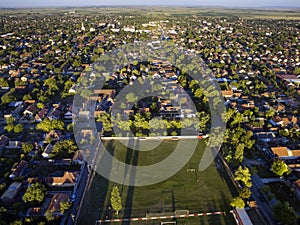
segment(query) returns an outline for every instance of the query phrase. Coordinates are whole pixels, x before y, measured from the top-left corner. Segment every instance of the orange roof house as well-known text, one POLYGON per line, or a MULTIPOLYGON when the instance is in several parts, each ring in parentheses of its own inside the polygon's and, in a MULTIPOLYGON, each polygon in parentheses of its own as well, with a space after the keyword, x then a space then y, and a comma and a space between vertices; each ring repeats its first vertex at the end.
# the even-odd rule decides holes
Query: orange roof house
POLYGON ((288 150, 287 147, 271 147, 271 152, 272 150, 273 154, 278 156, 279 157, 285 157, 289 156, 288 150))
POLYGON ((48 177, 40 178, 36 177, 30 178, 27 179, 28 183, 32 183, 39 182, 44 183, 50 186, 62 186, 69 187, 74 186, 78 176, 79 172, 64 172, 64 175, 61 177, 48 177))

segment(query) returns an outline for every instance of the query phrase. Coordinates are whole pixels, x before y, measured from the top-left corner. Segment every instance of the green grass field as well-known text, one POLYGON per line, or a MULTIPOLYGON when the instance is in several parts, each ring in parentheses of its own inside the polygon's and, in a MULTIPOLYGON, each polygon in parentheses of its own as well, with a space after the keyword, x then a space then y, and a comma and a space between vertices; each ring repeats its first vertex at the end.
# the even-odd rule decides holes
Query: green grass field
MULTIPOLYGON (((148 213, 164 213, 173 212, 176 210, 188 210, 192 213, 200 212, 223 211, 227 211, 227 216, 222 215, 218 216, 207 216, 199 218, 185 219, 180 224, 199 224, 199 220, 203 224, 234 224, 232 216, 228 213, 229 209, 229 203, 232 197, 232 184, 227 183, 226 174, 216 159, 204 172, 187 172, 187 169, 193 168, 197 169, 202 155, 205 149, 205 145, 204 141, 200 140, 193 156, 187 164, 176 174, 167 180, 160 183, 148 186, 136 187, 131 187, 113 183, 96 174, 86 195, 79 220, 79 224, 94 224, 96 219, 113 218, 118 218, 113 213, 113 211, 108 209, 110 205, 110 193, 113 186, 117 185, 121 191, 123 209, 121 211, 119 217, 143 217, 148 213)), ((135 151, 128 149, 118 141, 107 141, 105 144, 107 148, 115 157, 124 162, 139 165, 148 165, 166 158, 171 153, 178 143, 178 141, 164 141, 156 148, 147 152, 135 151)), ((185 140, 183 146, 189 147, 189 141, 185 140)), ((147 141, 150 145, 152 141, 147 141)))

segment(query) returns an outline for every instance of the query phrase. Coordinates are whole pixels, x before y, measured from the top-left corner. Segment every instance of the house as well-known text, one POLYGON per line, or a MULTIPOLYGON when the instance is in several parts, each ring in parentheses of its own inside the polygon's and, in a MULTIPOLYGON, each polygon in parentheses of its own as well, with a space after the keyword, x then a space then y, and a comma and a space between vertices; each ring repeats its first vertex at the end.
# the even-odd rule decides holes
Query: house
POLYGON ((22 186, 23 185, 19 182, 13 182, 3 194, 1 197, 1 200, 5 203, 13 203, 15 200, 15 198, 20 190, 21 190, 22 186))
POLYGON ((10 102, 8 105, 8 107, 11 107, 16 108, 22 105, 23 103, 23 101, 12 101, 14 102, 10 102))
POLYGON ((68 110, 70 111, 67 111, 64 115, 64 119, 68 120, 72 120, 72 111, 68 110))
POLYGON ((276 156, 282 159, 295 159, 299 157, 300 155, 300 150, 290 150, 289 148, 285 147, 271 147, 270 149, 272 154, 275 156, 276 156))
POLYGON ((300 200, 300 179, 299 179, 293 183, 293 187, 295 188, 295 193, 298 199, 300 200))
POLYGON ((276 136, 274 132, 259 132, 255 134, 256 139, 259 140, 263 141, 264 142, 270 142, 273 138, 274 140, 276 136))
POLYGON ((46 116, 48 114, 49 108, 45 107, 46 108, 41 109, 37 114, 35 117, 36 122, 41 122, 46 116))
POLYGON ((226 91, 221 91, 222 96, 225 98, 229 98, 233 97, 233 93, 234 94, 232 90, 228 90, 226 91))
POLYGON ((20 176, 27 167, 28 166, 28 162, 24 160, 21 160, 15 169, 11 170, 14 171, 8 176, 12 179, 13 179, 20 176))
POLYGON ((7 147, 7 148, 16 149, 17 147, 17 149, 21 148, 21 142, 19 141, 9 141, 9 143, 7 147))
POLYGON ((60 119, 62 113, 61 112, 61 111, 56 108, 54 109, 49 113, 48 118, 51 119, 57 119, 55 120, 60 119))
POLYGON ((41 178, 37 177, 28 178, 27 181, 27 182, 31 184, 32 183, 39 182, 47 184, 48 186, 65 187, 72 187, 74 186, 76 181, 79 174, 79 172, 71 172, 65 171, 62 177, 45 177, 41 178))
POLYGON ((59 131, 51 130, 50 132, 46 134, 45 138, 46 142, 48 140, 55 141, 59 141, 61 137, 61 131, 59 131))
POLYGON ((23 113, 23 115, 27 115, 31 117, 38 111, 37 107, 35 105, 31 105, 27 107, 23 113))
POLYGON ((2 150, 9 142, 9 138, 7 136, 3 135, 1 135, 0 140, 0 150, 2 150))
POLYGON ((70 196, 68 194, 62 193, 57 193, 53 195, 44 215, 52 214, 52 216, 62 216, 63 214, 60 210, 60 203, 63 202, 70 201, 70 196))
POLYGON ((43 153, 42 154, 43 158, 49 158, 51 153, 53 149, 53 145, 52 144, 48 144, 45 149, 43 153))
POLYGON ((116 90, 112 89, 97 89, 93 90, 93 93, 98 95, 101 96, 105 96, 105 94, 108 98, 112 98, 112 99, 114 98, 116 94, 116 90))
POLYGON ((44 212, 43 207, 32 207, 28 209, 26 213, 26 216, 29 217, 40 217, 44 215, 44 212))

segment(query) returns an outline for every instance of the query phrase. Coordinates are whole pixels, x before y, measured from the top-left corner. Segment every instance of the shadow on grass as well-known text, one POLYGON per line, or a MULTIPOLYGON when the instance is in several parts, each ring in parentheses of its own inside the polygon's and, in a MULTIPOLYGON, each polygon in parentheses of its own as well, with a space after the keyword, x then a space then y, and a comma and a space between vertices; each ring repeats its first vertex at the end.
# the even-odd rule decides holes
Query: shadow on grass
MULTIPOLYGON (((80 214, 77 224, 79 225, 94 224, 96 220, 103 219, 107 216, 106 212, 107 202, 107 195, 111 195, 108 193, 109 185, 110 181, 104 178, 96 172, 90 186, 91 187, 84 196, 84 200, 80 214)), ((99 149, 99 150, 96 160, 98 164, 103 163, 103 160, 101 152, 107 150, 103 149, 99 149)), ((110 141, 107 145, 107 149, 109 149, 110 155, 114 153, 113 141, 110 141)), ((111 169, 110 167, 106 169, 111 169)), ((110 162, 105 162, 108 163, 110 162)))
MULTIPOLYGON (((127 148, 127 152, 125 161, 126 165, 124 177, 125 180, 127 176, 131 176, 129 178, 131 184, 134 184, 135 182, 136 176, 136 172, 134 169, 130 171, 129 169, 130 165, 137 166, 138 162, 138 159, 139 151, 134 150, 127 148)), ((127 191, 125 203, 124 208, 124 218, 130 218, 132 213, 133 198, 134 194, 134 190, 135 186, 129 186, 127 191)), ((130 222, 127 222, 125 220, 122 224, 127 225, 125 224, 130 224, 130 222)), ((121 192, 122 193, 124 189, 124 187, 123 185, 121 192)), ((139 142, 137 140, 136 144, 138 145, 139 142)), ((128 146, 132 146, 130 142, 128 146)), ((139 146, 136 146, 136 148, 137 150, 139 146)), ((130 140, 133 141, 135 140, 130 140)))
POLYGON ((226 183, 230 191, 232 196, 236 196, 238 195, 238 191, 237 191, 235 186, 229 175, 224 167, 224 166, 221 160, 219 154, 215 159, 214 161, 216 165, 217 171, 222 179, 224 183, 226 183))

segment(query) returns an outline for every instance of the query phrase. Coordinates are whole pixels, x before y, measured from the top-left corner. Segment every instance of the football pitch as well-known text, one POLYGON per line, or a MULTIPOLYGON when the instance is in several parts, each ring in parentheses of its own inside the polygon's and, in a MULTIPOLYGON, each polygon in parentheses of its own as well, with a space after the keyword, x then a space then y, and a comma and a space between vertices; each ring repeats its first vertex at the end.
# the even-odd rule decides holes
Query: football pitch
MULTIPOLYGON (((173 212, 180 210, 187 210, 191 213, 210 212, 214 212, 218 211, 225 212, 225 215, 204 216, 196 218, 191 218, 177 219, 177 224, 235 224, 233 217, 229 212, 230 209, 229 204, 235 190, 220 162, 217 158, 206 170, 201 172, 197 170, 200 161, 205 148, 205 144, 204 140, 199 140, 193 156, 188 162, 177 174, 162 182, 152 185, 135 187, 117 184, 106 179, 96 173, 87 192, 86 192, 79 218, 78 224, 95 224, 95 220, 106 219, 140 217, 162 215, 168 215, 173 212), (118 216, 116 216, 111 208, 110 199, 110 194, 113 186, 118 186, 120 191, 123 207, 118 216)), ((119 160, 130 164, 140 166, 152 164, 160 161, 168 157, 176 147, 179 141, 169 140, 165 140, 158 146, 150 151, 136 151, 129 149, 117 140, 104 141, 107 150, 115 157, 119 160)), ((139 224, 160 224, 160 221, 148 221, 146 222, 139 222, 139 224)), ((186 148, 189 147, 190 140, 180 140, 186 148)), ((147 144, 151 145, 152 140, 146 140, 147 144)), ((182 151, 186 150, 183 147, 182 151)))

